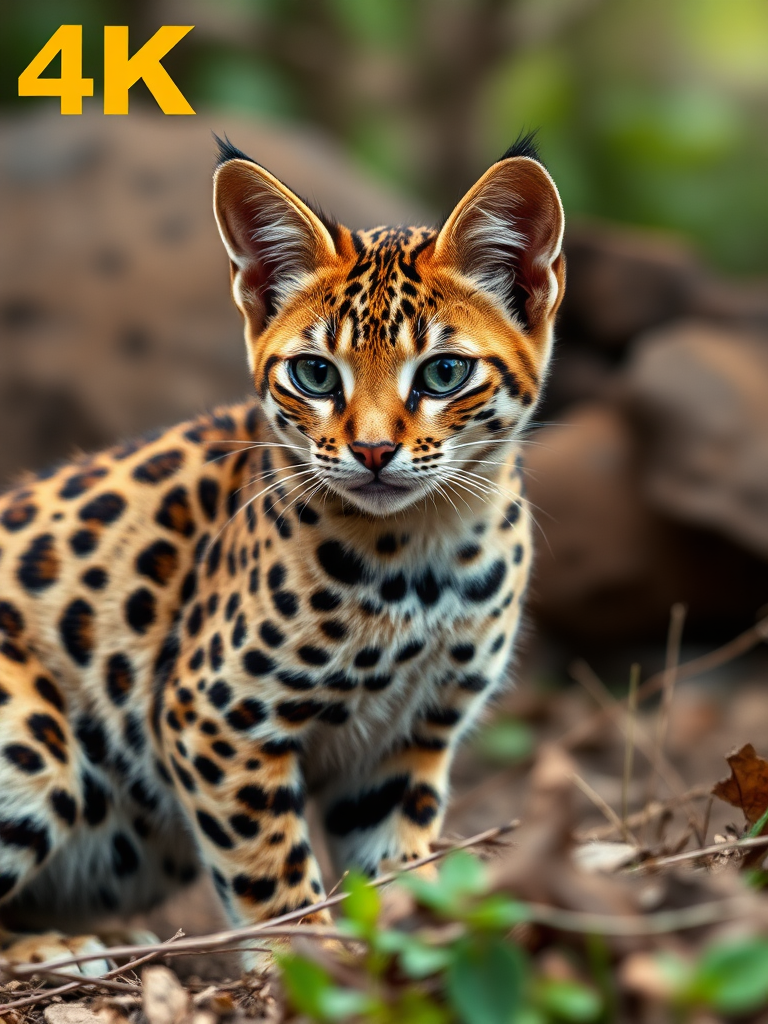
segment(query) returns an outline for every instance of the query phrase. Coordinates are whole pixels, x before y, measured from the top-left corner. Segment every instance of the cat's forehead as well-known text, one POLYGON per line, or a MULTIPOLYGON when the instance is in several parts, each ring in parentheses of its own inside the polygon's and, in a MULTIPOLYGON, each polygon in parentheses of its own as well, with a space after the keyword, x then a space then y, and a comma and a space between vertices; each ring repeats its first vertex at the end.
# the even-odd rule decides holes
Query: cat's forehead
POLYGON ((393 350, 405 343, 409 349, 418 344, 426 322, 433 314, 444 296, 431 280, 425 280, 422 271, 417 264, 418 258, 435 240, 436 230, 425 227, 380 227, 369 230, 349 232, 355 258, 329 286, 324 297, 325 308, 334 329, 330 347, 354 351, 393 350))

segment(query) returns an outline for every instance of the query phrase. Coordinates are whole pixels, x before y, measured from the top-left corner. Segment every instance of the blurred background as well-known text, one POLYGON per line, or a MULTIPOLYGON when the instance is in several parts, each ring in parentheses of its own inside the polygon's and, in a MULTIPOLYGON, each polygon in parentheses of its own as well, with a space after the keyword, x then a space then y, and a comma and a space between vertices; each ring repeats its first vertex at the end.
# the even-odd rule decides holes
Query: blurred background
POLYGON ((210 213, 211 130, 226 132, 235 143, 350 226, 438 220, 520 131, 538 127, 541 152, 562 192, 568 218, 568 287, 550 385, 528 448, 529 486, 541 532, 532 607, 553 673, 577 653, 620 651, 622 662, 663 644, 671 604, 687 603, 686 640, 710 644, 750 624, 768 599, 768 60, 768 4, 756 0, 376 0, 1 0, 0 65, 0 477, 7 485, 24 466, 33 468, 242 395, 247 389, 240 321, 228 297, 227 264, 210 213), (163 62, 198 115, 165 118, 141 81, 132 90, 128 117, 101 115, 102 25, 128 23, 134 51, 162 24, 196 25, 163 62), (19 99, 16 77, 62 22, 84 25, 84 74, 95 79, 96 94, 81 116, 60 117, 57 99, 19 99))

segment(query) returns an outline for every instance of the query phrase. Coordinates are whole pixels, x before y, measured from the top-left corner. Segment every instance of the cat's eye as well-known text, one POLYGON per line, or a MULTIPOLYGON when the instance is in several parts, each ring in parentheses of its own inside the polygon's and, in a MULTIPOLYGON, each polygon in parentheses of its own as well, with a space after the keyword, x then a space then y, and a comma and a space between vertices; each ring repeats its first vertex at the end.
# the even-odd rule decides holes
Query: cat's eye
POLYGON ((338 369, 329 361, 319 357, 301 357, 292 360, 289 364, 291 376, 295 385, 302 391, 310 396, 319 397, 331 396, 340 389, 340 377, 338 369))
POLYGON ((426 394, 445 396, 457 389, 468 379, 474 362, 465 358, 453 356, 441 356, 426 363, 421 367, 417 387, 426 394))

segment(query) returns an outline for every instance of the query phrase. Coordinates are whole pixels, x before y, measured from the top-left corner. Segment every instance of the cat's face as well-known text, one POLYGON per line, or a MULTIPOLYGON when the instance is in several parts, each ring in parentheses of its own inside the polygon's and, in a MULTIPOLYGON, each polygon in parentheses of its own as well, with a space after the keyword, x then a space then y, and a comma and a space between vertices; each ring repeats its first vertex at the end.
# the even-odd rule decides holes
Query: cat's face
POLYGON ((498 162, 465 197, 439 232, 428 229, 379 229, 357 233, 323 221, 270 174, 246 159, 235 157, 221 164, 216 176, 216 214, 233 266, 233 295, 246 320, 246 342, 255 385, 278 438, 294 456, 297 476, 283 487, 303 496, 330 489, 360 510, 378 516, 392 514, 430 496, 459 502, 478 493, 533 410, 549 358, 553 318, 562 295, 562 212, 555 187, 541 165, 529 157, 511 157, 498 162))

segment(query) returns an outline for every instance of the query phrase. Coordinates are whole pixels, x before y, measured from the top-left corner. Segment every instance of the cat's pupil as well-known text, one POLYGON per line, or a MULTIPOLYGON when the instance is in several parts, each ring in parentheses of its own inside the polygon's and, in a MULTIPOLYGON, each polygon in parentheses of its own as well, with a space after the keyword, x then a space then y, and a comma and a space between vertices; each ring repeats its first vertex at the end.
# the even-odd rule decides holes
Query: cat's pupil
POLYGON ((321 386, 325 383, 328 376, 328 369, 329 365, 327 362, 320 360, 308 360, 308 366, 315 383, 320 386, 321 386))
POLYGON ((438 362, 436 368, 437 374, 443 384, 449 384, 452 382, 456 368, 456 362, 453 360, 443 359, 438 362))

